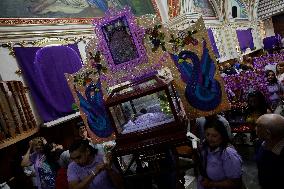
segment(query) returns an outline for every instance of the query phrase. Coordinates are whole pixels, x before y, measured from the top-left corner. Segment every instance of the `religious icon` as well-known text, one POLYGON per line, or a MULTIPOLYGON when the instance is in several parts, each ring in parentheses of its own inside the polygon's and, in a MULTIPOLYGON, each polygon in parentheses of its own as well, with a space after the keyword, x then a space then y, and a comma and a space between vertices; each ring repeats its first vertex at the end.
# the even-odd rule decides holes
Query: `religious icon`
MULTIPOLYGON (((137 77, 137 73, 140 65, 148 64, 148 58, 145 47, 143 43, 143 38, 145 34, 145 29, 139 25, 131 11, 129 7, 125 7, 122 11, 111 10, 107 12, 104 18, 94 21, 93 24, 95 27, 95 31, 98 41, 98 49, 102 55, 102 61, 106 63, 107 72, 102 74, 104 78, 102 81, 104 86, 106 82, 109 86, 113 86, 134 78, 137 77)), ((144 72, 140 72, 140 77, 142 73, 143 75, 147 73, 144 72)), ((94 52, 90 48, 89 51, 94 52)))
POLYGON ((133 40, 132 36, 127 20, 125 16, 123 16, 113 21, 102 27, 102 30, 113 60, 114 64, 118 65, 119 64, 127 62, 138 58, 139 57, 138 52, 133 40))

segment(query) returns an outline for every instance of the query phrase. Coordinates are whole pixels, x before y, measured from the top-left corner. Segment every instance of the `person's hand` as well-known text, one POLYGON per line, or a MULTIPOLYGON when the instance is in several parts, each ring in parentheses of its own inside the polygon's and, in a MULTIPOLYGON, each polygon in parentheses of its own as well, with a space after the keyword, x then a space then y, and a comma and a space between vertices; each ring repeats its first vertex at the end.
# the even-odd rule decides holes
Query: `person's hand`
POLYGON ((52 143, 52 150, 50 151, 63 150, 63 146, 59 144, 52 143))
POLYGON ((107 168, 111 168, 112 160, 112 156, 111 152, 107 152, 105 156, 105 164, 107 168))
POLYGON ((63 150, 63 145, 57 144, 56 145, 55 149, 58 149, 63 150))
POLYGON ((100 165, 99 163, 96 167, 95 171, 93 171, 94 173, 94 175, 98 175, 99 173, 105 169, 106 169, 106 164, 102 163, 100 165))
POLYGON ((106 158, 106 162, 108 162, 108 163, 112 161, 112 156, 111 152, 107 152, 105 156, 106 158))
POLYGON ((43 137, 41 137, 41 138, 43 145, 46 145, 47 144, 47 140, 43 137))
POLYGON ((33 140, 30 140, 29 143, 29 148, 32 149, 33 147, 33 142, 34 144, 33 140))
POLYGON ((91 138, 87 137, 88 138, 84 138, 89 141, 90 144, 93 144, 93 142, 91 138))

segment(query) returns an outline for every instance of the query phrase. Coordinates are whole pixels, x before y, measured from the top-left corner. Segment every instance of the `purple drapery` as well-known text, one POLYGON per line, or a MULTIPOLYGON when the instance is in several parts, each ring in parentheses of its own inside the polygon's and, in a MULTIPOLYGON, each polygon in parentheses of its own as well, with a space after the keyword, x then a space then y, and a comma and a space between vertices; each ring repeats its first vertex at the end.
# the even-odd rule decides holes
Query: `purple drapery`
POLYGON ((64 75, 64 73, 73 73, 79 70, 82 66, 79 50, 76 44, 72 44, 67 46, 57 46, 38 48, 40 47, 15 47, 14 49, 17 60, 23 72, 25 79, 26 80, 37 108, 39 114, 45 123, 70 114, 73 112, 72 107, 72 103, 74 103, 74 99, 64 75))
POLYGON ((252 34, 251 30, 253 29, 250 28, 246 30, 236 30, 237 35, 239 43, 240 48, 242 52, 245 52, 248 47, 252 50, 254 49, 254 46, 252 34))
POLYGON ((208 35, 212 48, 214 53, 217 58, 219 58, 220 57, 217 46, 216 45, 216 44, 213 33, 210 27, 207 31, 208 31, 208 35))
POLYGON ((278 33, 278 35, 267 37, 263 39, 264 48, 265 50, 269 50, 274 48, 276 47, 280 47, 281 45, 281 37, 278 33))

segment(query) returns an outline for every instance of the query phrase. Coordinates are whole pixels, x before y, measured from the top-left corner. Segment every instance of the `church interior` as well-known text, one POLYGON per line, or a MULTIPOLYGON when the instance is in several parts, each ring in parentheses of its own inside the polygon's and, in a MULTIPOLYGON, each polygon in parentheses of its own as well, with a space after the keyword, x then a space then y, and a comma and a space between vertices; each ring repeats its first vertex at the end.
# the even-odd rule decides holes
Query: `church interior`
POLYGON ((13 0, 0 0, 0 99, 0 189, 161 189, 251 189, 284 188, 284 9, 284 0, 13 0))

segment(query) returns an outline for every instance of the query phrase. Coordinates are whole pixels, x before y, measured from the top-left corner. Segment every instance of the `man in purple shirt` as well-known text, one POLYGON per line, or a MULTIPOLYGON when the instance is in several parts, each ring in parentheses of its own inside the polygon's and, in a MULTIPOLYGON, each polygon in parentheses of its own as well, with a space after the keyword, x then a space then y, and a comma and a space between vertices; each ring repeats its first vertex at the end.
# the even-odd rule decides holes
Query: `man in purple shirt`
POLYGON ((67 174, 69 186, 70 189, 111 189, 120 188, 122 187, 121 180, 120 176, 111 167, 109 162, 104 163, 103 156, 97 154, 97 150, 89 145, 88 141, 84 140, 78 140, 69 148, 70 158, 74 161, 70 163, 68 167, 67 174))

